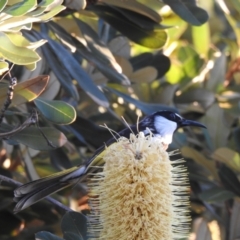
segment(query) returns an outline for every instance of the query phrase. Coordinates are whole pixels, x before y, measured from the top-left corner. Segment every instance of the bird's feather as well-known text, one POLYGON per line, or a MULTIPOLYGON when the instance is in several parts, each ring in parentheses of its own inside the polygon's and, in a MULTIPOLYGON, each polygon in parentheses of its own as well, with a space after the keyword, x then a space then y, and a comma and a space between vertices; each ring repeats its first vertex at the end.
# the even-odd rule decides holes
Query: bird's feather
POLYGON ((163 139, 163 143, 166 149, 172 140, 172 136, 174 132, 177 128, 186 126, 191 125, 193 126, 204 127, 204 125, 193 121, 189 121, 184 119, 179 115, 169 111, 159 111, 143 118, 143 120, 139 122, 138 126, 132 125, 124 129, 115 135, 110 139, 94 153, 94 155, 81 166, 77 166, 35 181, 23 185, 15 190, 14 193, 15 197, 14 200, 18 202, 14 210, 16 212, 17 212, 27 207, 49 195, 62 189, 75 184, 79 182, 83 182, 90 173, 100 170, 98 167, 104 165, 104 158, 105 148, 116 142, 119 137, 124 137, 129 138, 131 133, 138 134, 138 132, 142 132, 146 135, 153 134, 153 136, 159 137, 159 136, 163 139))
POLYGON ((58 173, 53 174, 47 177, 30 182, 19 187, 14 191, 14 199, 17 203, 14 209, 14 212, 18 212, 39 201, 47 196, 59 191, 65 188, 75 184, 79 182, 83 182, 87 177, 88 174, 97 170, 94 166, 101 166, 104 164, 103 157, 105 148, 115 142, 119 137, 124 136, 128 137, 132 131, 137 132, 136 127, 133 127, 133 131, 127 128, 120 132, 114 137, 108 140, 104 145, 97 149, 93 156, 83 165, 74 167, 63 171, 58 173))
MULTIPOLYGON (((42 199, 49 195, 59 191, 67 187, 72 185, 71 183, 61 182, 63 183, 59 182, 56 181, 51 184, 50 185, 48 181, 48 184, 41 188, 38 188, 34 190, 36 191, 32 191, 27 194, 22 196, 21 198, 16 201, 18 201, 14 209, 15 214, 16 213, 28 207, 42 199)), ((15 201, 17 200, 15 199, 14 199, 15 201)))
POLYGON ((39 179, 33 181, 25 184, 17 188, 14 192, 15 198, 18 198, 28 193, 37 190, 35 189, 40 189, 47 186, 46 183, 50 184, 48 183, 54 182, 59 180, 65 176, 67 176, 78 169, 80 168, 78 167, 75 167, 68 169, 58 173, 53 174, 49 176, 39 179))

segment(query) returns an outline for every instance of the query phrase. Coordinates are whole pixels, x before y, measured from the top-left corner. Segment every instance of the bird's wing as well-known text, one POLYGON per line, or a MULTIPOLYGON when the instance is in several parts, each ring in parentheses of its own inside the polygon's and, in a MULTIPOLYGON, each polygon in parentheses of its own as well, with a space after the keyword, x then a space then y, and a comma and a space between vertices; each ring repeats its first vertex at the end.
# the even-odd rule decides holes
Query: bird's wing
POLYGON ((61 179, 63 177, 63 173, 65 175, 67 175, 79 168, 77 167, 72 167, 74 168, 67 169, 63 171, 56 173, 46 177, 32 181, 21 186, 16 189, 15 188, 14 194, 16 198, 20 196, 24 195, 30 192, 35 190, 36 189, 41 189, 42 187, 46 187, 46 182, 51 182, 54 178, 54 181, 61 179))
POLYGON ((45 197, 62 189, 77 183, 78 182, 83 182, 88 175, 98 170, 98 167, 104 165, 104 156, 106 147, 116 142, 119 137, 124 137, 129 138, 131 133, 137 134, 139 130, 140 131, 144 131, 146 128, 146 126, 140 122, 138 128, 134 125, 130 126, 130 128, 126 128, 121 131, 116 135, 107 141, 104 145, 97 149, 93 156, 83 165, 74 167, 51 175, 47 177, 30 182, 21 186, 14 191, 14 201, 18 202, 14 210, 16 212, 26 208, 39 201, 45 197))
POLYGON ((28 207, 29 206, 39 201, 45 197, 61 190, 69 186, 73 185, 76 181, 77 180, 72 178, 72 175, 76 176, 77 174, 80 178, 85 172, 85 166, 81 166, 83 167, 74 167, 58 173, 53 174, 47 177, 30 182, 21 186, 14 190, 14 201, 17 202, 13 212, 17 212, 28 207))

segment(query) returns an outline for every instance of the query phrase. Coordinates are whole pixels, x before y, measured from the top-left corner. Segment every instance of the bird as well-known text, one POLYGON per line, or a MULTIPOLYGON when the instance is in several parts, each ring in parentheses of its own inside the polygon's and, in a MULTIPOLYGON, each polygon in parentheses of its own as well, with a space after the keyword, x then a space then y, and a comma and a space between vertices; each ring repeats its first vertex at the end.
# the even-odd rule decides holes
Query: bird
POLYGON ((87 160, 83 165, 76 166, 71 168, 31 182, 22 185, 14 190, 14 201, 17 202, 13 211, 16 213, 26 208, 52 194, 77 183, 84 183, 89 173, 94 170, 94 166, 101 166, 105 164, 103 158, 106 147, 116 142, 118 138, 123 137, 129 138, 131 133, 138 134, 139 132, 143 132, 145 136, 152 134, 153 138, 160 136, 165 149, 167 149, 169 144, 171 144, 174 132, 179 128, 191 126, 206 128, 204 125, 196 121, 188 120, 184 118, 177 113, 170 111, 165 110, 161 111, 158 111, 146 116, 135 125, 131 125, 119 132, 99 148, 95 152, 92 157, 87 160))

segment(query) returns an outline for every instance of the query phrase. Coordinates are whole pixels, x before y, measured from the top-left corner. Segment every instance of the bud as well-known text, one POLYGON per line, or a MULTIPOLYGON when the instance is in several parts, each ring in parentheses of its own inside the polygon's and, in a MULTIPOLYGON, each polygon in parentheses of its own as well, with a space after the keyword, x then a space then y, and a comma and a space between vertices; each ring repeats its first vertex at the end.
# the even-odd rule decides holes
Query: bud
POLYGON ((183 166, 184 160, 180 159, 178 160, 170 161, 169 157, 170 154, 165 151, 160 138, 150 136, 146 136, 141 132, 137 135, 131 134, 130 139, 122 137, 114 144, 110 145, 106 150, 104 157, 105 164, 102 168, 102 171, 97 173, 89 180, 91 213, 89 217, 88 232, 91 240, 103 239, 104 240, 166 240, 179 239, 187 236, 189 232, 190 219, 189 214, 189 187, 186 168, 183 166))

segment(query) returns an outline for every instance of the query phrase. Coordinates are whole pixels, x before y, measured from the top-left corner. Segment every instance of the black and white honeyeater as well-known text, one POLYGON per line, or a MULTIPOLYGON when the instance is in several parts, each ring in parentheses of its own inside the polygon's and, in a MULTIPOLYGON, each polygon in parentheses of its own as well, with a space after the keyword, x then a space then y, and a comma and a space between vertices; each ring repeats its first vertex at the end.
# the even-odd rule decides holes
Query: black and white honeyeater
POLYGON ((84 182, 89 172, 93 171, 93 166, 100 166, 104 164, 103 158, 106 146, 113 144, 120 137, 124 137, 129 138, 131 133, 137 134, 138 132, 142 132, 146 135, 153 134, 153 138, 156 137, 161 137, 163 145, 164 145, 166 150, 168 146, 172 141, 172 138, 175 131, 179 128, 187 126, 193 126, 205 128, 205 126, 198 122, 185 119, 179 115, 173 112, 169 111, 159 111, 145 117, 136 125, 131 125, 130 128, 126 128, 121 131, 114 137, 108 140, 103 146, 99 148, 91 158, 83 165, 74 167, 49 176, 47 177, 30 182, 19 187, 14 191, 14 199, 17 203, 14 210, 16 212, 26 208, 42 199, 47 196, 79 182, 84 182))

